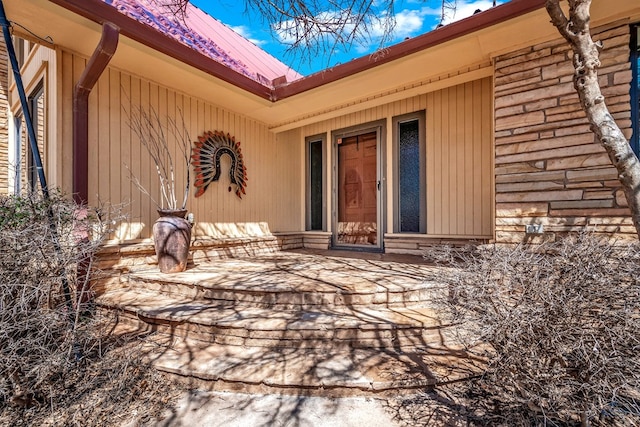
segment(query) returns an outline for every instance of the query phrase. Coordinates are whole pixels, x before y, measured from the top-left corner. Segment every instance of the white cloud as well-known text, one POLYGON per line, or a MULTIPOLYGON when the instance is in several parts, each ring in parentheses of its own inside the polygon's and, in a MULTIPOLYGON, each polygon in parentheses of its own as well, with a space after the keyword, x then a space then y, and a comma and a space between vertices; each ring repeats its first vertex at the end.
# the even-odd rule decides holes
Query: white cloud
POLYGON ((252 38, 251 36, 251 32, 249 28, 243 25, 239 25, 241 26, 234 26, 230 27, 231 29, 251 42, 257 46, 261 46, 266 44, 267 42, 268 41, 252 38))
MULTIPOLYGON (((419 9, 404 9, 394 15, 395 20, 395 24, 391 38, 392 41, 397 41, 421 33, 424 24, 425 16, 419 9)), ((368 52, 375 46, 376 46, 385 34, 386 30, 384 26, 384 20, 385 16, 381 15, 378 21, 371 22, 369 32, 369 43, 361 43, 355 47, 357 52, 361 54, 368 52)))
POLYGON ((418 32, 420 32, 424 24, 425 16, 418 10, 410 10, 406 9, 395 15, 396 23, 394 34, 395 34, 396 38, 404 38, 413 35, 418 32))
MULTIPOLYGON (((434 29, 440 21, 442 9, 432 7, 424 6, 417 8, 407 8, 395 14, 395 20, 396 22, 393 35, 394 41, 399 41, 408 37, 412 37, 430 30, 434 29), (428 25, 427 29, 424 25, 428 25)), ((465 18, 473 15, 475 11, 479 9, 483 11, 493 7, 493 0, 457 0, 455 11, 449 10, 443 24, 448 24, 465 18)), ((384 28, 380 25, 374 25, 371 32, 371 36, 374 41, 382 36, 384 32, 384 28)), ((407 4, 423 4, 423 0, 408 0, 407 4)), ((370 47, 364 46, 359 51, 364 52, 370 47)), ((505 0, 499 0, 498 4, 504 3, 505 0)))
MULTIPOLYGON (((476 10, 484 11, 493 7, 493 0, 457 0, 455 10, 449 10, 445 12, 445 18, 442 23, 445 25, 455 22, 473 15, 476 10)), ((440 18, 442 12, 442 8, 433 8, 425 7, 420 10, 426 16, 434 16, 440 18)), ((505 0, 501 0, 496 3, 501 4, 505 2, 505 0)))

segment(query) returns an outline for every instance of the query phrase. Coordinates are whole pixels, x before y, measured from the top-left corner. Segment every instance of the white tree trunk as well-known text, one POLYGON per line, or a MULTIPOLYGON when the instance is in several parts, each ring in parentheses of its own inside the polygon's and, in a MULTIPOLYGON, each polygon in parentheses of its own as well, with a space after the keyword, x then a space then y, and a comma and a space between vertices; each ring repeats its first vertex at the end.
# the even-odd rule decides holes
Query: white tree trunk
POLYGON ((633 223, 640 239, 640 164, 629 143, 610 113, 600 89, 597 71, 600 65, 599 56, 600 45, 594 42, 590 33, 590 10, 591 0, 568 0, 570 9, 568 18, 559 5, 559 0, 547 0, 545 5, 553 24, 568 42, 573 51, 574 77, 574 86, 579 96, 581 105, 591 125, 591 129, 605 148, 613 164, 616 168, 631 212, 633 223))

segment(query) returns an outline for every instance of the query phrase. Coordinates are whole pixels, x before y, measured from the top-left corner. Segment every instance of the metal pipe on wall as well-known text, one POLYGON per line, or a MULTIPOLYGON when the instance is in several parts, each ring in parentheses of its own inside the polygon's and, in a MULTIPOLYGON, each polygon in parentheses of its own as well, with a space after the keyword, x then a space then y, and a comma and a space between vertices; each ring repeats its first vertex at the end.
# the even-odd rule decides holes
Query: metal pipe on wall
POLYGON ((75 86, 73 97, 73 193, 75 201, 79 204, 86 204, 88 200, 88 114, 89 103, 88 99, 91 91, 106 68, 117 48, 119 37, 119 27, 107 21, 102 27, 102 36, 100 41, 81 76, 75 86))

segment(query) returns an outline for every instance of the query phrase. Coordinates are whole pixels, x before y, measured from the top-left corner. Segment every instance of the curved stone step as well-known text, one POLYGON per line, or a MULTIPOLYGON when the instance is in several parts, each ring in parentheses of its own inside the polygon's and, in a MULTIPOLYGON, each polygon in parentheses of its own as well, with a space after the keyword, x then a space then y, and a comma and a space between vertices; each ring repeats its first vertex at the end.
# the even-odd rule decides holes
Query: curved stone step
POLYGON ((213 382, 211 389, 277 392, 286 392, 293 389, 297 393, 332 395, 348 393, 352 395, 418 389, 463 379, 477 374, 483 365, 483 360, 457 349, 419 350, 408 352, 384 351, 365 349, 336 350, 332 352, 310 349, 267 349, 263 347, 228 347, 187 340, 176 341, 156 336, 148 345, 149 354, 158 369, 179 375, 213 382))
POLYGON ((425 281, 419 267, 414 271, 400 268, 391 263, 364 265, 360 268, 349 265, 330 265, 319 268, 313 260, 302 257, 300 265, 292 263, 287 257, 284 261, 274 255, 262 257, 258 260, 234 259, 194 267, 184 272, 168 275, 159 273, 156 269, 139 270, 128 275, 129 287, 136 289, 144 289, 174 295, 232 303, 244 303, 277 309, 300 308, 312 308, 316 306, 363 306, 382 305, 392 307, 409 307, 422 304, 429 299, 438 285, 425 281))
POLYGON ((168 295, 146 290, 124 288, 107 292, 95 301, 103 307, 117 308, 129 314, 129 320, 138 320, 145 324, 151 325, 149 329, 160 331, 173 336, 186 337, 219 344, 288 348, 331 348, 339 346, 347 346, 360 348, 397 349, 416 348, 443 348, 449 344, 447 326, 442 324, 431 309, 423 307, 417 308, 359 307, 354 309, 346 306, 318 307, 314 310, 276 310, 239 304, 212 304, 208 301, 196 300, 181 296, 168 295))

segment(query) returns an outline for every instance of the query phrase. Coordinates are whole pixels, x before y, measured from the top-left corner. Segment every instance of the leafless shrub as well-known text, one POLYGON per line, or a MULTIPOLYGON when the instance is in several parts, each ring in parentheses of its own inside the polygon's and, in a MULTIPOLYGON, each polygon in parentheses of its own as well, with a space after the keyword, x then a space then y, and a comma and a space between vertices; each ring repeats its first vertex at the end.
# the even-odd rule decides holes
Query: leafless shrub
POLYGON ((0 371, 0 402, 10 400, 27 406, 34 400, 43 399, 45 394, 41 387, 51 373, 62 369, 72 354, 79 355, 80 349, 73 346, 84 342, 86 322, 80 322, 78 316, 85 307, 72 303, 85 286, 77 284, 77 267, 89 269, 92 258, 108 229, 99 214, 88 215, 86 209, 81 209, 55 193, 50 201, 36 195, 3 197, 0 201, 0 305, 0 354, 3 361, 0 371))
POLYGON ((103 404, 124 399, 130 402, 142 397, 140 380, 154 375, 131 352, 115 358, 107 355, 109 349, 118 349, 106 341, 108 322, 96 315, 89 315, 90 307, 81 294, 87 292, 84 281, 91 277, 76 274, 76 270, 93 272, 92 259, 109 230, 111 222, 105 216, 105 211, 82 209, 58 194, 53 194, 50 202, 37 195, 0 197, 0 425, 106 425, 95 420, 114 411, 113 406, 103 404))
POLYGON ((638 244, 615 245, 587 233, 582 233, 557 242, 534 246, 523 245, 514 247, 486 246, 473 250, 431 249, 424 257, 455 268, 442 270, 438 278, 448 283, 448 296, 441 301, 450 321, 464 322, 466 330, 472 331, 462 338, 470 347, 483 343, 490 366, 481 378, 467 385, 467 397, 483 408, 476 413, 491 424, 502 422, 508 425, 560 425, 578 423, 640 425, 640 266, 640 248, 638 244))

